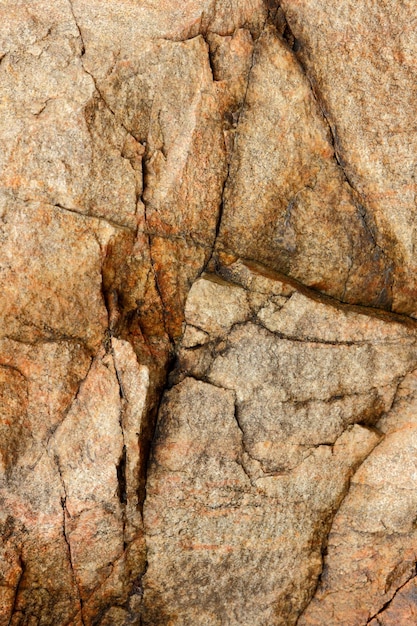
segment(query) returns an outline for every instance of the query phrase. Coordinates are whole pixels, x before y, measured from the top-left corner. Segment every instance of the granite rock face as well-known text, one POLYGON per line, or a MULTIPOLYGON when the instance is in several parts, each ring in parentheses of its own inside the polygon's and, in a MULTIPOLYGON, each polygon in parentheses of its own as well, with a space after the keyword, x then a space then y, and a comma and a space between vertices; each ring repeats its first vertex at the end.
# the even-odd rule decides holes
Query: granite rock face
POLYGON ((144 580, 144 624, 294 624, 313 593, 322 567, 322 551, 335 513, 348 492, 356 467, 382 449, 381 432, 374 427, 382 415, 389 415, 400 379, 416 366, 415 333, 402 325, 315 301, 279 279, 266 278, 242 264, 234 264, 227 269, 234 282, 218 282, 218 277, 204 276, 194 283, 187 300, 185 346, 179 350, 179 361, 163 399, 148 476, 144 523, 148 549, 148 568, 144 580), (204 338, 191 334, 197 331, 208 334, 204 338))
POLYGON ((168 0, 162 1, 4 0, 0 6, 0 536, 0 626, 256 625, 407 626, 417 621, 415 460, 417 444, 416 72, 416 8, 411 1, 347 2, 316 0, 168 0))

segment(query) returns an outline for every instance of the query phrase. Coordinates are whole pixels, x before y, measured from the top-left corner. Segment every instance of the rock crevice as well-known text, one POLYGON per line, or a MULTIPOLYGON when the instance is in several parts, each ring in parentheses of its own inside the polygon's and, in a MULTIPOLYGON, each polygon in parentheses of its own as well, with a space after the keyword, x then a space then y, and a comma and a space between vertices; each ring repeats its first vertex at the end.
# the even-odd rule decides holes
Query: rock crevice
POLYGON ((321 0, 194 0, 154 2, 55 0, 4 1, 0 8, 0 277, 0 626, 266 625, 397 626, 417 622, 415 565, 416 331, 415 39, 412 28, 417 16, 412 3, 321 0))

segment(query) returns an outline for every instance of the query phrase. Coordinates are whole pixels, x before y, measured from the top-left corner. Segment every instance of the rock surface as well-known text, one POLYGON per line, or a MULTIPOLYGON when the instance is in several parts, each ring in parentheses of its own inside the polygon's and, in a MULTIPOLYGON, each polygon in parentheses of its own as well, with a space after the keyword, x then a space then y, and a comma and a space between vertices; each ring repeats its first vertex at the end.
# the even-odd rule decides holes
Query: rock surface
POLYGON ((416 8, 411 1, 237 0, 140 1, 4 0, 0 6, 0 400, 0 626, 257 625, 408 625, 417 622, 415 473, 417 392, 416 119, 416 8))
MULTIPOLYGON (((171 387, 163 397, 148 476, 144 523, 148 550, 148 567, 144 580, 144 624, 294 624, 314 591, 322 566, 322 551, 335 512, 365 466, 353 472, 369 456, 368 463, 376 459, 386 445, 396 458, 399 448, 391 446, 388 438, 381 444, 382 432, 375 427, 382 415, 392 416, 391 406, 400 380, 417 365, 414 331, 388 319, 380 319, 313 300, 282 280, 267 278, 238 262, 226 270, 235 283, 219 282, 218 277, 204 276, 194 283, 187 301, 186 322, 208 335, 180 349, 178 365, 171 375, 171 387)), ((324 624, 331 613, 325 609, 317 624, 324 624)), ((338 569, 336 580, 345 583, 338 569)), ((397 547, 397 557, 406 542, 397 547)), ((390 492, 386 501, 394 501, 390 492)))

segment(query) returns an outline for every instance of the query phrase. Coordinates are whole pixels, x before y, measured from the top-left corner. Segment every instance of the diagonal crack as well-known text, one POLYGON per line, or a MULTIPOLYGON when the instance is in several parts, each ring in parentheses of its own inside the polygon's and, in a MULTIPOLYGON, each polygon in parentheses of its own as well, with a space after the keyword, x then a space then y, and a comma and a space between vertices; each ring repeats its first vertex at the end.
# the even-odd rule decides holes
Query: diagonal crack
POLYGON ((123 540, 124 550, 127 546, 126 539, 126 530, 127 520, 126 515, 127 493, 127 479, 126 475, 127 463, 127 448, 125 430, 123 421, 124 415, 128 401, 123 385, 122 376, 118 368, 116 357, 112 343, 110 342, 109 351, 111 355, 119 387, 120 402, 119 419, 119 424, 122 437, 122 450, 120 458, 116 467, 117 478, 118 482, 118 496, 122 510, 123 540))
POLYGON ((77 209, 66 207, 60 204, 53 204, 51 206, 61 211, 74 214, 82 218, 97 219, 97 220, 105 222, 114 228, 121 229, 128 231, 135 231, 127 225, 98 215, 94 215, 89 213, 83 213, 77 209))
POLYGON ((93 73, 86 68, 83 58, 86 52, 86 48, 81 29, 78 23, 74 10, 72 0, 68 0, 68 1, 73 19, 79 34, 79 38, 81 43, 81 53, 80 58, 83 69, 91 78, 93 82, 96 91, 98 95, 106 107, 114 117, 121 127, 125 130, 127 134, 131 136, 139 143, 140 143, 139 139, 126 127, 122 120, 120 120, 117 114, 107 101, 98 85, 95 77, 93 73))
MULTIPOLYGON (((211 253, 202 268, 197 278, 203 274, 212 260, 217 241, 219 236, 224 212, 225 202, 225 193, 230 179, 231 169, 231 164, 233 160, 236 149, 239 136, 239 125, 246 105, 251 78, 252 73, 256 62, 257 45, 267 27, 269 16, 267 16, 258 37, 254 42, 251 58, 247 75, 246 85, 241 104, 235 115, 235 130, 233 140, 233 146, 231 152, 228 156, 226 173, 223 181, 214 235, 211 247, 211 253)), ((208 45, 208 54, 210 60, 210 49, 208 45)), ((211 61, 209 61, 211 68, 211 61)), ((214 72, 213 79, 214 81, 214 72)))
MULTIPOLYGON (((242 447, 243 453, 247 455, 251 460, 259 463, 258 459, 254 458, 249 451, 246 445, 245 439, 246 437, 245 433, 239 418, 239 410, 237 401, 235 393, 234 412, 234 418, 238 428, 241 434, 242 447)), ((245 474, 249 480, 252 486, 254 486, 253 480, 251 475, 247 468, 243 458, 240 459, 240 465, 245 474)))
MULTIPOLYGON (((356 202, 359 216, 369 237, 373 244, 393 267, 393 262, 387 253, 376 240, 375 235, 369 223, 365 206, 365 199, 363 195, 356 186, 347 171, 339 150, 339 141, 336 127, 332 122, 326 109, 322 96, 319 92, 316 85, 307 68, 300 56, 296 45, 289 46, 303 74, 306 78, 310 87, 310 90, 328 130, 331 144, 333 149, 333 158, 346 183, 352 191, 354 199, 361 198, 361 203, 356 202)), ((294 41, 297 42, 293 35, 282 7, 279 8, 286 25, 286 30, 294 41)))
POLYGON ((322 576, 324 569, 325 557, 327 553, 327 546, 330 533, 332 528, 333 522, 338 512, 341 508, 350 491, 352 479, 359 469, 372 454, 377 447, 385 440, 385 436, 383 434, 380 438, 364 457, 359 460, 355 465, 351 467, 350 473, 347 477, 345 487, 334 507, 331 513, 331 516, 328 521, 328 527, 323 537, 321 548, 321 568, 315 587, 298 616, 294 626, 298 625, 299 621, 306 611, 314 599, 322 580, 322 576))
POLYGON ((77 20, 74 9, 72 0, 68 0, 69 8, 75 24, 78 31, 82 47, 82 56, 85 52, 85 47, 83 38, 82 33, 77 20))
POLYGON ((386 610, 395 598, 398 593, 413 579, 417 577, 417 569, 415 565, 412 573, 406 581, 399 587, 395 591, 391 598, 386 602, 384 604, 378 612, 373 615, 367 620, 366 624, 369 624, 372 620, 376 619, 380 615, 386 610))

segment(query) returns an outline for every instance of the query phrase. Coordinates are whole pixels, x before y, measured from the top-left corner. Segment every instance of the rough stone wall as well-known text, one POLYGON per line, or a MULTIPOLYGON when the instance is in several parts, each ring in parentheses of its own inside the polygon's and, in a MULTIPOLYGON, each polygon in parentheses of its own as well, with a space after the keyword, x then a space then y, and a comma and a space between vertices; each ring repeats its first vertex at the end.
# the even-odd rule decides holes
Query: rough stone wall
POLYGON ((397 626, 417 624, 417 114, 417 6, 410 0, 17 0, 0 1, 0 626, 397 626))

